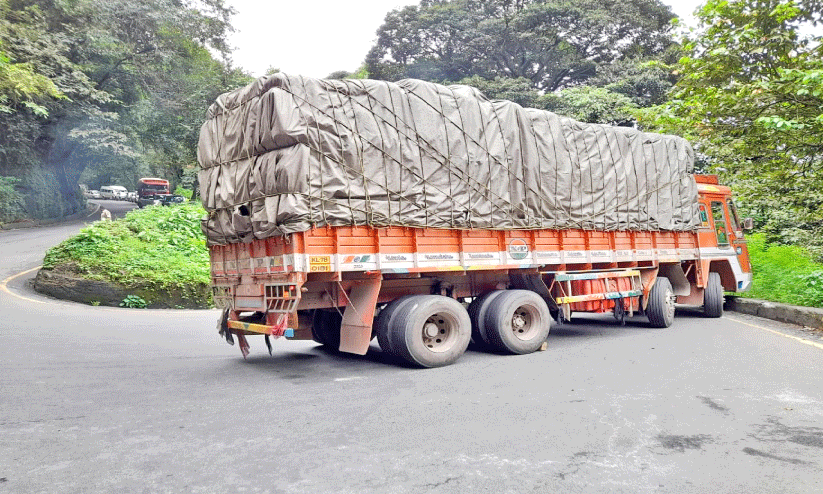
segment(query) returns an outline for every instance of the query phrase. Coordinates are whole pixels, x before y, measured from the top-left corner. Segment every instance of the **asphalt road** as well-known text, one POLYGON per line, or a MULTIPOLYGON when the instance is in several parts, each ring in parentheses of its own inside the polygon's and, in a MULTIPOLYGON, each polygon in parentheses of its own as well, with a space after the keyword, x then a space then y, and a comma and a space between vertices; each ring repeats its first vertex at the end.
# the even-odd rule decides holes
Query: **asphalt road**
MULTIPOLYGON (((650 329, 639 320, 623 328, 604 318, 553 327, 546 351, 524 356, 498 356, 469 351, 455 366, 421 371, 386 364, 376 341, 365 357, 334 355, 309 342, 274 341, 274 355, 269 357, 261 338, 251 338, 252 352, 247 361, 216 335, 217 311, 153 311, 86 306, 43 298, 29 289, 31 273, 7 281, 9 292, 0 291, 0 492, 82 493, 87 492, 274 492, 278 493, 361 492, 421 493, 510 492, 817 493, 823 490, 823 339, 796 328, 736 314, 713 320, 682 310, 671 329, 650 329)), ((40 264, 44 250, 83 226, 76 224, 0 233, 0 280, 40 264)))

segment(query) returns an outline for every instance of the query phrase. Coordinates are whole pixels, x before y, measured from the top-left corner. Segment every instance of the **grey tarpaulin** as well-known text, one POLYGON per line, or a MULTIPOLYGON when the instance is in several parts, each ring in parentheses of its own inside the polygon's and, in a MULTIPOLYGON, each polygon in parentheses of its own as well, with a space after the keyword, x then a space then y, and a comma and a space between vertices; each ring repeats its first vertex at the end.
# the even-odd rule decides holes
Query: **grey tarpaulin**
POLYGON ((633 129, 583 123, 545 111, 524 108, 512 102, 487 100, 478 90, 467 86, 445 86, 421 81, 325 80, 275 74, 223 95, 212 105, 201 131, 198 148, 199 182, 208 217, 202 224, 210 244, 241 242, 310 229, 314 225, 368 225, 379 227, 395 225, 449 229, 497 229, 694 230, 698 224, 692 147, 680 137, 639 132, 633 129))

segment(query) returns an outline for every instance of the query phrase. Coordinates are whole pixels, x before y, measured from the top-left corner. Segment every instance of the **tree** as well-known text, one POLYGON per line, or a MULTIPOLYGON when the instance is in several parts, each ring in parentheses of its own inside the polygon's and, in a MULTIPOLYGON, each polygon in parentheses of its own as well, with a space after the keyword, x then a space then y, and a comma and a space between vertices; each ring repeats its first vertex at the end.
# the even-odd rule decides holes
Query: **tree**
POLYGON ((583 85, 565 89, 554 93, 549 93, 539 98, 540 106, 545 109, 583 122, 630 126, 634 124, 634 117, 633 112, 637 107, 627 96, 610 91, 606 88, 583 85))
POLYGON ((519 104, 524 107, 537 108, 540 94, 533 86, 530 80, 523 78, 508 78, 500 77, 490 80, 477 76, 474 76, 457 81, 460 84, 468 85, 479 89, 488 99, 500 99, 512 101, 519 104))
POLYGON ((436 81, 455 81, 476 75, 490 80, 499 77, 528 79, 537 90, 550 91, 577 84, 595 75, 598 67, 631 56, 649 56, 663 51, 670 44, 669 21, 674 17, 669 8, 656 0, 580 0, 572 2, 567 0, 422 0, 420 6, 411 6, 389 12, 377 33, 378 39, 365 59, 371 77, 393 80, 407 76, 436 81))
POLYGON ((51 81, 63 97, 37 102, 44 112, 17 112, 12 119, 0 113, 0 123, 11 131, 0 137, 0 174, 22 178, 20 188, 26 196, 29 213, 35 216, 52 216, 76 210, 82 202, 76 183, 86 168, 106 174, 130 175, 124 169, 149 166, 152 161, 169 165, 177 176, 182 161, 193 159, 193 143, 205 108, 219 92, 241 79, 230 67, 226 37, 231 28, 228 21, 232 12, 221 0, 112 0, 108 2, 66 2, 54 0, 0 0, 0 42, 10 63, 20 67, 36 67, 39 74, 51 81), (223 59, 215 61, 208 49, 223 59))
POLYGON ((600 66, 595 76, 585 82, 589 85, 605 88, 612 92, 622 94, 629 98, 639 107, 645 107, 663 104, 668 100, 668 93, 680 77, 680 73, 675 67, 679 59, 683 55, 681 46, 674 42, 663 52, 651 57, 634 57, 622 59, 600 66))
POLYGON ((819 0, 709 0, 698 13, 699 29, 684 45, 688 55, 681 59, 678 70, 685 76, 676 84, 669 104, 641 113, 641 121, 646 128, 687 134, 695 143, 698 151, 707 157, 709 168, 722 174, 738 188, 747 207, 774 239, 819 239, 823 230, 823 165, 823 39, 813 27, 820 26, 823 6, 819 0))

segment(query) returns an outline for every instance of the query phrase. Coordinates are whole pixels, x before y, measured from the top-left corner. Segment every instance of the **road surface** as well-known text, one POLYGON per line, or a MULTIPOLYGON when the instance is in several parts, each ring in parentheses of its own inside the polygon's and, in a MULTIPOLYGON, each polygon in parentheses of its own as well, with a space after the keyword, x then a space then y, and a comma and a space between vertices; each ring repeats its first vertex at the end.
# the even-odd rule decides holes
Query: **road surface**
POLYGON ((713 320, 682 310, 671 329, 650 329, 640 320, 621 328, 605 317, 552 327, 547 351, 524 356, 497 356, 470 351, 452 367, 418 371, 386 364, 376 341, 365 357, 330 354, 312 342, 275 341, 273 357, 259 338, 251 338, 252 352, 247 361, 216 334, 217 311, 155 311, 93 307, 48 299, 29 289, 34 272, 7 279, 40 263, 44 251, 83 226, 76 224, 0 233, 0 279, 5 279, 8 291, 0 291, 0 390, 0 492, 33 493, 131 492, 412 493, 512 492, 659 493, 823 493, 823 341, 817 333, 736 314, 713 320))

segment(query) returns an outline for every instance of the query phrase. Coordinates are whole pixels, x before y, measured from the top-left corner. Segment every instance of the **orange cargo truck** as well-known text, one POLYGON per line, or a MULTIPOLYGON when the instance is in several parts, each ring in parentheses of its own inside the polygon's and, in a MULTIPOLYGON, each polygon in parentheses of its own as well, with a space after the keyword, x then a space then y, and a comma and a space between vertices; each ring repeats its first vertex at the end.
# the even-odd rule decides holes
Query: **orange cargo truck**
POLYGON ((743 230, 728 187, 719 184, 716 176, 692 174, 693 151, 683 139, 579 122, 507 102, 487 100, 472 88, 407 81, 327 81, 276 75, 222 96, 211 109, 199 142, 200 181, 208 217, 202 224, 209 241, 214 302, 223 312, 219 332, 231 342, 236 338, 245 356, 251 334, 277 337, 312 340, 344 352, 365 354, 375 335, 383 351, 414 366, 431 367, 453 364, 473 339, 478 347, 499 353, 524 354, 538 350, 546 340, 552 321, 566 321, 575 313, 611 313, 618 320, 644 313, 654 328, 672 325, 676 303, 701 306, 707 317, 721 317, 724 292, 747 291, 752 279, 743 230))

